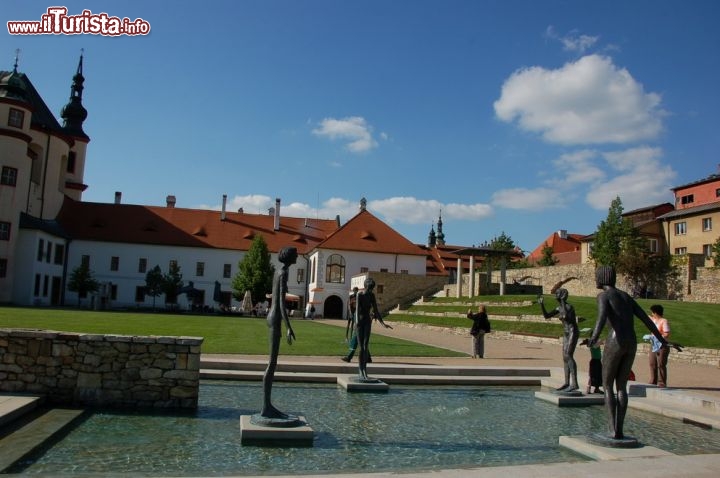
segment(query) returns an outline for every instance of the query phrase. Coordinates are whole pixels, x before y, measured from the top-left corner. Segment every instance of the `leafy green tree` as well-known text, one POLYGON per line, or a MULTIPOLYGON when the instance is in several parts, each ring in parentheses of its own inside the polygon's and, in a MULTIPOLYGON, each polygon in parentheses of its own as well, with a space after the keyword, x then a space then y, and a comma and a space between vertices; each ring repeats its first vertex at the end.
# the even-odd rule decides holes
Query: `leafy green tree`
POLYGON ((81 298, 86 296, 89 293, 97 291, 99 287, 99 282, 94 278, 93 274, 88 265, 83 263, 72 271, 68 281, 67 287, 69 291, 78 293, 78 307, 81 303, 81 298))
POLYGON ((146 284, 144 289, 145 295, 149 296, 153 298, 153 310, 155 309, 156 301, 156 297, 163 293, 163 287, 164 277, 158 264, 155 267, 151 269, 146 273, 145 284, 146 284))
POLYGON ((256 235, 248 251, 238 265, 238 271, 232 281, 233 295, 236 300, 242 300, 246 291, 250 289, 253 300, 256 302, 264 299, 266 293, 272 290, 272 284, 275 268, 271 262, 271 256, 264 238, 260 235, 256 235))
POLYGON ((169 268, 168 273, 163 276, 162 289, 166 296, 166 302, 174 306, 177 304, 177 297, 179 289, 183 287, 182 275, 180 268, 175 261, 171 261, 169 268))
POLYGON ((555 250, 546 242, 541 252, 543 257, 536 263, 540 266, 552 266, 558 263, 558 259, 555 258, 553 254, 555 250))
POLYGON ((591 253, 591 258, 597 266, 602 265, 617 267, 623 244, 624 239, 632 236, 633 226, 630 220, 622 217, 623 208, 621 199, 617 196, 611 203, 606 219, 601 222, 596 230, 591 253))
POLYGON ((716 268, 720 267, 720 236, 718 236, 718 237, 712 246, 712 252, 713 266, 716 268))

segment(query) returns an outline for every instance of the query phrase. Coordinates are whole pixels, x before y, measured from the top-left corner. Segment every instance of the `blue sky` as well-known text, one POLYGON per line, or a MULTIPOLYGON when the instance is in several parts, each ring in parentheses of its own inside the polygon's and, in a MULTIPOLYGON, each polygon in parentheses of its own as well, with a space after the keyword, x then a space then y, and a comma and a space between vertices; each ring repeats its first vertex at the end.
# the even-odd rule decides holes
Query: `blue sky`
POLYGON ((556 229, 590 235, 605 216, 612 199, 619 195, 626 211, 673 200, 671 188, 719 172, 720 3, 713 0, 564 1, 560 0, 444 0, 412 1, 268 0, 147 2, 4 0, 1 16, 7 20, 39 20, 49 7, 60 3, 76 16, 83 10, 150 22, 151 30, 147 36, 53 35, 11 36, 4 25, 0 43, 0 69, 12 69, 16 49, 21 49, 19 70, 27 74, 56 115, 67 101, 80 50, 84 49, 86 132, 90 137, 83 200, 112 203, 115 191, 122 191, 124 203, 164 205, 167 194, 177 196, 177 207, 220 208, 223 193, 228 195, 228 209, 264 213, 280 196, 282 215, 348 219, 357 212, 360 197, 368 198, 368 209, 415 243, 423 243, 441 211, 448 244, 477 245, 505 232, 522 248, 530 252, 556 229))

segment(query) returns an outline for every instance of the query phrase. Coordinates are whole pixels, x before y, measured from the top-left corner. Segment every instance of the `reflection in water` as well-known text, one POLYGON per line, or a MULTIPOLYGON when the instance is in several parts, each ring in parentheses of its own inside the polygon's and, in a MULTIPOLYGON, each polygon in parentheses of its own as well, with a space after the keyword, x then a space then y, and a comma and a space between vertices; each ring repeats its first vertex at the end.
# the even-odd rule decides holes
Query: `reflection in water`
MULTIPOLYGON (((290 473, 403 470, 578 461, 585 459, 557 445, 559 435, 580 435, 605 427, 604 409, 600 407, 580 408, 562 408, 534 398, 534 388, 466 387, 451 388, 391 387, 387 394, 349 393, 337 386, 276 384, 272 392, 279 403, 292 404, 297 408, 286 412, 305 416, 315 432, 314 447, 284 448, 241 446, 239 420, 241 414, 252 414, 262 394, 260 384, 229 382, 202 382, 199 409, 193 414, 95 413, 59 443, 15 471, 54 475, 110 472, 134 475, 175 476, 250 475, 290 473)), ((680 454, 720 452, 720 433, 631 409, 626 422, 626 431, 647 444, 680 454)))

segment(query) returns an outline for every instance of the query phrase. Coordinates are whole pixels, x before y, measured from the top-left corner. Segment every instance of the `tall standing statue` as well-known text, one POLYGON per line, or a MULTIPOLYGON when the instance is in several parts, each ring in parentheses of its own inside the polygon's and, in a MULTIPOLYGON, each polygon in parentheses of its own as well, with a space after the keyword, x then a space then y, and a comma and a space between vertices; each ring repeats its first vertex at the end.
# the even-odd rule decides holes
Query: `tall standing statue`
POLYGON ((633 316, 638 317, 649 330, 664 345, 668 344, 649 317, 631 296, 625 292, 615 288, 616 276, 615 270, 609 266, 599 266, 596 271, 596 287, 602 290, 597 297, 598 317, 593 333, 588 342, 591 347, 597 344, 605 325, 609 323, 610 329, 602 356, 602 378, 609 431, 612 434, 608 437, 594 436, 594 440, 605 446, 620 447, 635 447, 640 445, 635 438, 624 436, 623 426, 628 404, 627 384, 637 349, 637 339, 635 334, 633 316), (614 387, 618 389, 615 397, 614 387))
POLYGON ((579 331, 574 307, 567 302, 569 294, 566 289, 560 288, 555 291, 555 297, 559 304, 556 308, 549 312, 546 310, 542 296, 538 296, 538 302, 541 306, 544 318, 547 319, 557 316, 562 322, 564 330, 563 342, 564 384, 556 390, 559 392, 568 393, 578 393, 579 389, 577 378, 577 366, 574 358, 574 354, 579 338, 579 331))
POLYGON ((367 374, 367 364, 369 360, 369 342, 373 317, 381 323, 386 328, 392 328, 384 322, 378 308, 375 296, 373 290, 375 286, 375 281, 371 278, 367 278, 364 283, 364 290, 357 293, 355 316, 355 325, 358 344, 360 348, 359 355, 359 380, 364 381, 369 380, 367 374))
POLYGON ((279 252, 278 257, 283 266, 275 275, 273 280, 272 301, 267 317, 267 323, 269 331, 269 362, 263 377, 263 408, 259 415, 253 416, 253 422, 264 424, 285 424, 298 422, 298 418, 280 411, 271 404, 271 394, 278 357, 282 324, 284 320, 287 329, 286 336, 289 345, 296 339, 290 323, 285 304, 285 299, 288 288, 288 268, 296 262, 298 254, 296 247, 285 247, 279 252))

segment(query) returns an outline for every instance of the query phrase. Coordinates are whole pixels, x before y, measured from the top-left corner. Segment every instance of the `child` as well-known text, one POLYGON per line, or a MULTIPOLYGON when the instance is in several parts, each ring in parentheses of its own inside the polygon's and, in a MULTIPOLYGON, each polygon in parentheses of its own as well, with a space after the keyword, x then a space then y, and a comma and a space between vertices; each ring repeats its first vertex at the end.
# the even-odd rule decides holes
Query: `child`
POLYGON ((589 377, 587 385, 586 394, 591 394, 591 386, 594 389, 592 393, 601 394, 604 392, 599 388, 602 384, 602 367, 601 358, 602 354, 598 343, 596 346, 590 347, 591 358, 589 364, 589 377))

